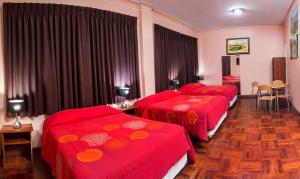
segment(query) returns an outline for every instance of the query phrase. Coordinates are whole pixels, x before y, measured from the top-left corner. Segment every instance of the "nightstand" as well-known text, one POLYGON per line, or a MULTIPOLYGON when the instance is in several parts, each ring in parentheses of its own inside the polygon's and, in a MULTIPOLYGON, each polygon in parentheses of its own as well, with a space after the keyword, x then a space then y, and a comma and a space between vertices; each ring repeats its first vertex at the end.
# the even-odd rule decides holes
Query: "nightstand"
POLYGON ((137 101, 137 99, 133 99, 135 100, 127 100, 128 104, 128 106, 123 108, 121 107, 122 103, 112 104, 108 104, 108 106, 110 106, 114 108, 122 111, 127 114, 134 115, 135 115, 135 113, 137 108, 138 107, 134 106, 135 101, 137 101))
POLYGON ((138 108, 136 106, 132 105, 128 105, 128 107, 124 108, 117 107, 119 108, 116 108, 122 111, 127 114, 134 115, 135 115, 135 110, 138 108))
POLYGON ((19 129, 15 129, 10 125, 3 125, 2 129, 1 130, 3 158, 3 167, 6 168, 22 168, 31 167, 33 159, 32 152, 32 142, 31 133, 33 129, 31 124, 23 124, 21 128, 19 129))

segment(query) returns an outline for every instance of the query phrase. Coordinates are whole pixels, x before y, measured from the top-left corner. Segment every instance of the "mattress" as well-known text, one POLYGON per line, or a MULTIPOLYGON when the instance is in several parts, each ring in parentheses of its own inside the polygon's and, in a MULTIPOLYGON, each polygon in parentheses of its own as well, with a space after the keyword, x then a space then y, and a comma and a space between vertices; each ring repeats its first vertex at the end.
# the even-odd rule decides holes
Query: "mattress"
POLYGON ((171 179, 175 178, 184 167, 187 163, 187 154, 184 154, 169 170, 167 174, 162 178, 165 179, 171 179))
POLYGON ((221 125, 226 118, 227 116, 227 112, 225 112, 220 119, 218 123, 213 130, 209 131, 208 133, 208 137, 210 138, 214 137, 213 136, 221 125))

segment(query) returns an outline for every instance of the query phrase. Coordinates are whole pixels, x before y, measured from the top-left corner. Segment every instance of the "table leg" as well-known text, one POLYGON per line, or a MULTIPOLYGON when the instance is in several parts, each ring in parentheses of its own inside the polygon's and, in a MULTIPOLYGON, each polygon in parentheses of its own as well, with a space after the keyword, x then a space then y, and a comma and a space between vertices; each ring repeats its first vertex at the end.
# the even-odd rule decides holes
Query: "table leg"
POLYGON ((278 94, 278 90, 276 90, 276 98, 277 108, 277 112, 279 112, 279 103, 278 94))

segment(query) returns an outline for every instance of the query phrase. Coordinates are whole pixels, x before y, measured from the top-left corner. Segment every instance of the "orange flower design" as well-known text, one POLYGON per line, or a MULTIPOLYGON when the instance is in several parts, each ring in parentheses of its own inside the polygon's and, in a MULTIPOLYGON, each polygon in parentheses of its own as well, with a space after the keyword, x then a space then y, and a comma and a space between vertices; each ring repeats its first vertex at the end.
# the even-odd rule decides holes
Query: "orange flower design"
POLYGON ((126 146, 126 144, 127 146, 129 142, 125 139, 112 139, 108 141, 107 141, 105 145, 107 148, 114 149, 118 149, 126 146))
POLYGON ((78 140, 78 136, 76 135, 71 135, 73 134, 69 135, 64 135, 60 137, 59 137, 58 141, 61 143, 66 143, 76 141, 78 140))
POLYGON ((108 125, 104 125, 102 128, 103 130, 108 131, 112 131, 116 129, 120 128, 120 125, 116 124, 106 124, 108 125))
POLYGON ((165 120, 166 118, 167 122, 173 123, 175 120, 175 114, 172 112, 167 112, 165 115, 165 120))
POLYGON ((135 131, 130 134, 129 138, 133 140, 137 140, 144 139, 148 137, 150 136, 148 135, 150 135, 148 131, 142 130, 138 130, 140 131, 135 131))
POLYGON ((163 127, 163 124, 155 122, 153 122, 147 125, 147 129, 154 130, 155 130, 159 129, 163 127))
POLYGON ((84 141, 90 146, 96 146, 106 144, 104 143, 112 138, 113 137, 109 136, 106 132, 102 132, 98 133, 93 133, 82 136, 80 140, 83 141, 84 141))
POLYGON ((207 94, 208 92, 208 90, 206 89, 202 89, 201 93, 202 91, 202 94, 207 94))
POLYGON ((79 161, 84 162, 93 162, 98 160, 103 157, 103 152, 101 150, 97 149, 86 149, 86 150, 77 154, 76 157, 79 161))
POLYGON ((123 124, 122 127, 127 128, 133 129, 134 130, 141 129, 145 128, 145 127, 147 123, 148 122, 146 122, 139 120, 135 120, 133 121, 129 121, 123 124))
POLYGON ((192 125, 196 124, 197 120, 198 122, 198 116, 196 112, 192 111, 191 111, 187 113, 187 117, 189 124, 194 124, 192 125))

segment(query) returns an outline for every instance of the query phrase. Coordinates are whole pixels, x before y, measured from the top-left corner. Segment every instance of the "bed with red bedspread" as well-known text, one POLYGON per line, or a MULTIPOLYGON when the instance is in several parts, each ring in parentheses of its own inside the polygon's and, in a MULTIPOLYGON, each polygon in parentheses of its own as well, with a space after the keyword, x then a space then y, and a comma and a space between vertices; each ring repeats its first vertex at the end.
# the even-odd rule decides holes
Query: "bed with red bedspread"
POLYGON ((66 110, 57 113, 49 117, 45 120, 42 141, 42 158, 51 166, 53 175, 59 178, 68 179, 75 178, 79 179, 106 178, 162 178, 167 172, 184 154, 188 153, 189 162, 193 162, 194 158, 194 152, 188 136, 182 126, 143 119, 125 114, 120 111, 107 106, 99 106, 87 108, 66 110))
POLYGON ((225 80, 240 80, 240 77, 239 76, 229 75, 228 76, 224 76, 222 77, 224 81, 225 80))
POLYGON ((191 136, 194 136, 201 140, 208 141, 208 132, 214 129, 222 117, 227 114, 228 103, 226 98, 222 96, 199 96, 183 95, 174 91, 168 90, 147 97, 140 100, 135 103, 137 107, 136 112, 138 116, 145 118, 167 122, 174 123, 184 126, 185 128, 191 136))
POLYGON ((222 83, 224 85, 233 85, 237 87, 238 92, 237 92, 239 96, 240 94, 240 77, 238 76, 228 75, 230 76, 223 76, 222 83))
POLYGON ((180 88, 179 91, 181 94, 190 95, 210 95, 215 96, 217 95, 226 97, 228 104, 229 105, 232 100, 237 96, 237 91, 238 93, 237 87, 232 85, 213 86, 208 86, 201 83, 189 83, 180 88))

